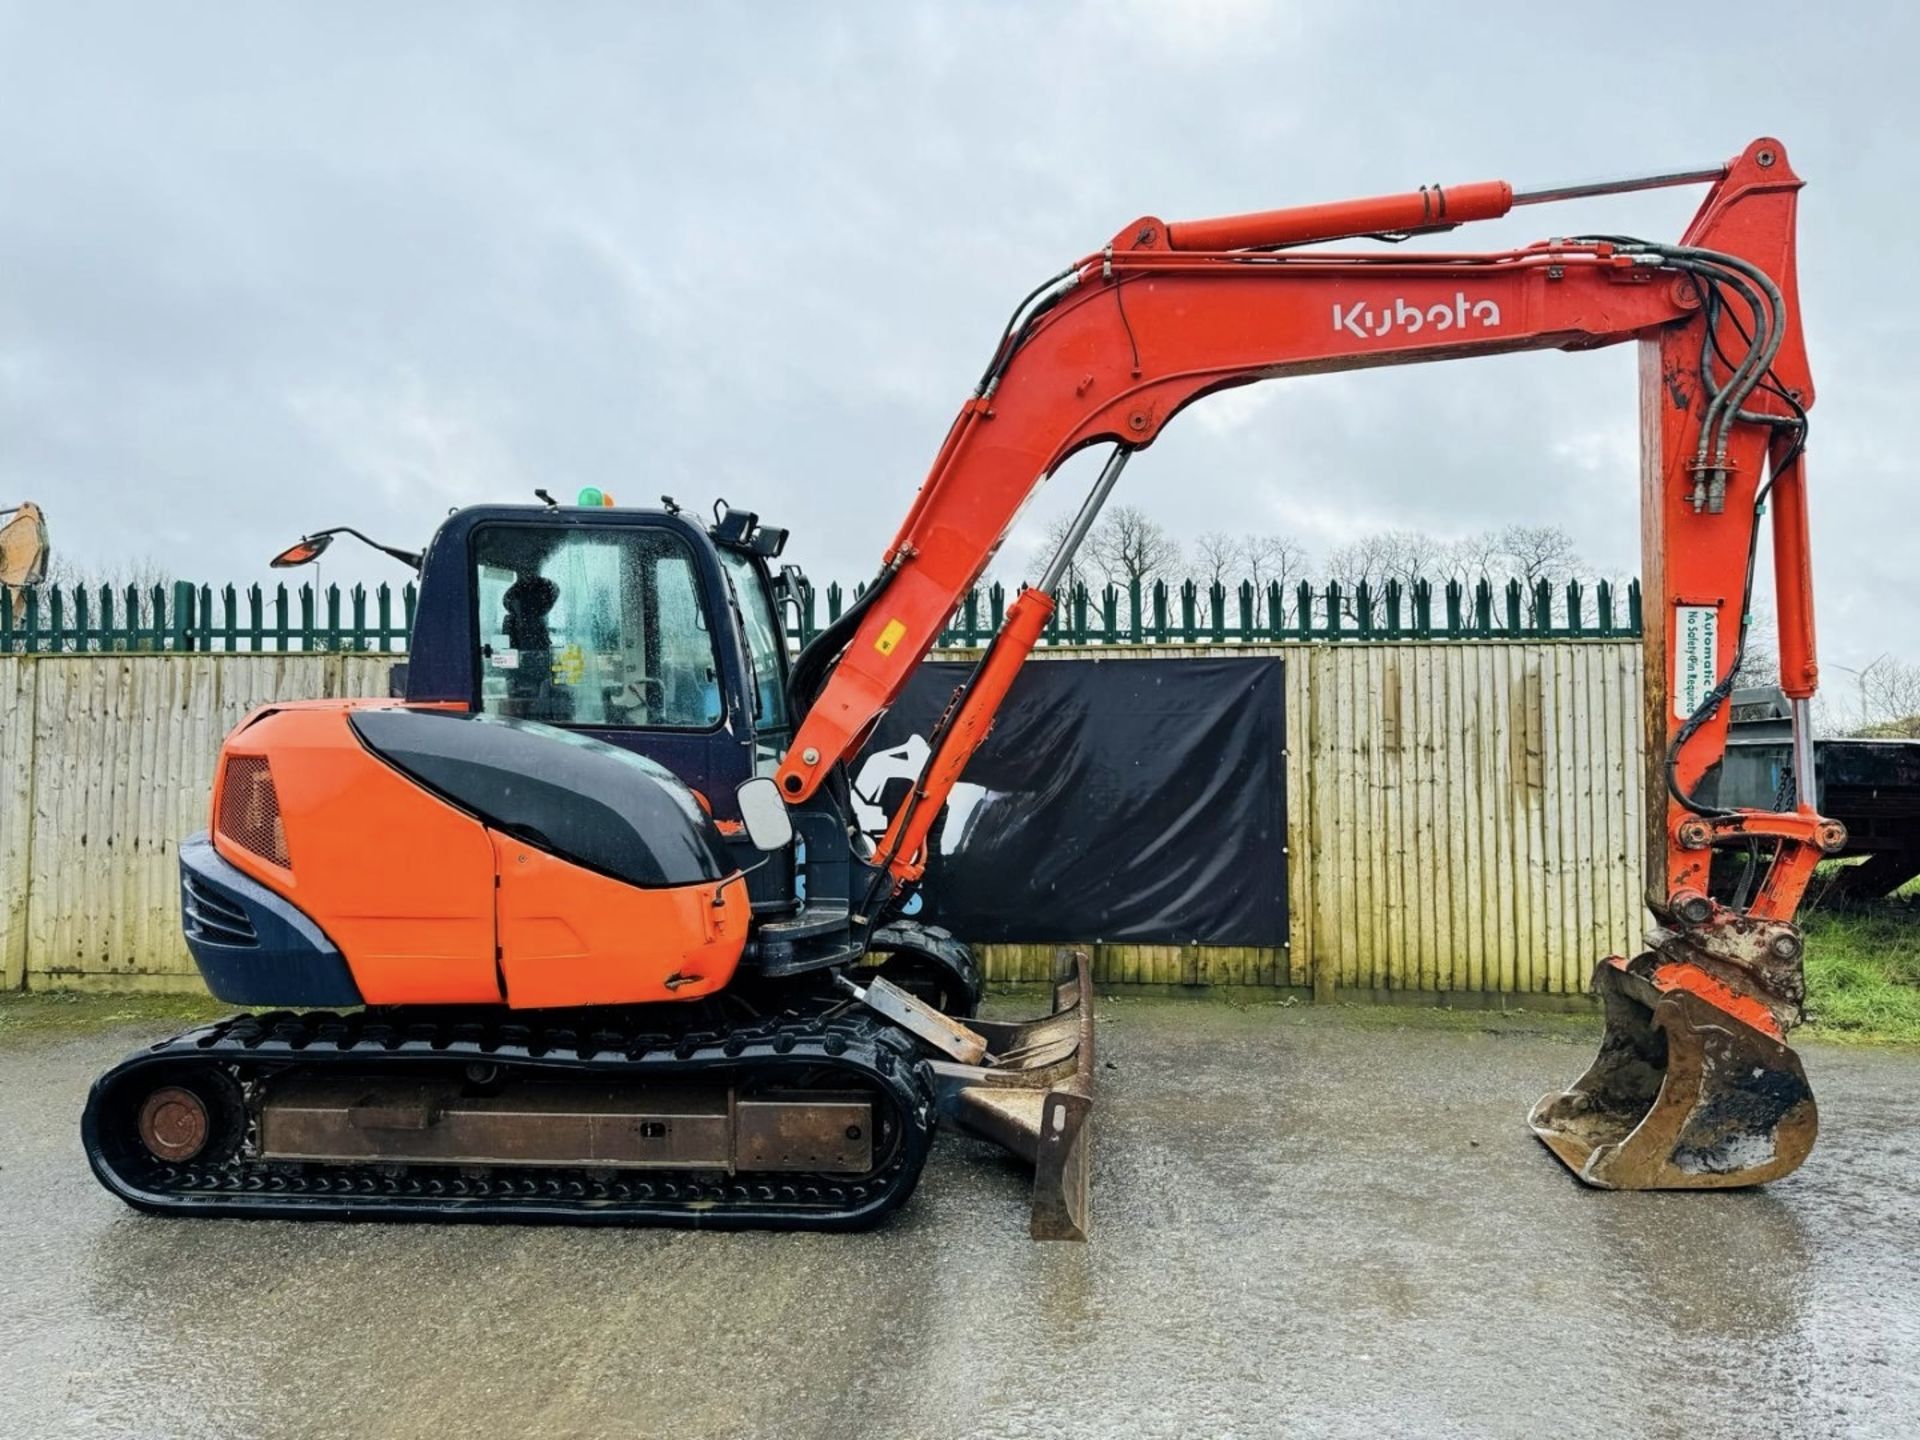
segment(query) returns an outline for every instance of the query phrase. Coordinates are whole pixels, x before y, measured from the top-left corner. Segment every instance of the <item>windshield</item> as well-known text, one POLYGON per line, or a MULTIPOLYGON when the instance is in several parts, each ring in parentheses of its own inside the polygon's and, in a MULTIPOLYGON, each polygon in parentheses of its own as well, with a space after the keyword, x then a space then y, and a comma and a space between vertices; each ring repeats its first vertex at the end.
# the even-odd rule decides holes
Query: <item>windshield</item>
POLYGON ((518 524, 481 526, 473 535, 481 669, 480 706, 485 713, 573 726, 707 729, 720 723, 722 709, 717 663, 690 549, 676 535, 635 525, 597 529, 518 524))

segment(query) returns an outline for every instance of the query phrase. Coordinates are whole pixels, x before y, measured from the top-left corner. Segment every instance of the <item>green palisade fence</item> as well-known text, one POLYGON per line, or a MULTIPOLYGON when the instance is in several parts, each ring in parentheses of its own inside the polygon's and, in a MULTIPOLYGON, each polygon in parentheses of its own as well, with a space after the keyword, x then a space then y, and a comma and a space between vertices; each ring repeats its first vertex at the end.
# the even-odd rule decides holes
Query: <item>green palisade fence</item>
MULTIPOLYGON (((1387 582, 1377 593, 1368 584, 1300 583, 1287 594, 1278 583, 1203 584, 1195 582, 1107 585, 1096 591, 1078 583, 1063 597, 1041 638, 1042 645, 1257 644, 1283 642, 1638 638, 1643 624, 1639 581, 1627 584, 1624 609, 1612 582, 1524 585, 1516 579, 1498 587, 1484 578, 1470 587, 1454 579, 1437 588, 1427 580, 1387 582)), ((939 638, 942 649, 983 646, 999 630, 1010 596, 998 582, 970 593, 939 638)), ((833 582, 821 593, 804 587, 789 632, 801 643, 835 620, 865 587, 848 592, 833 582)))
MULTIPOLYGON (((1484 578, 1474 584, 1388 581, 1377 593, 1367 584, 1301 583, 1288 594, 1279 584, 1178 582, 1070 588, 1042 636, 1042 645, 1174 645, 1510 639, 1618 639, 1641 635, 1642 609, 1639 582, 1628 583, 1623 603, 1611 582, 1496 586, 1484 578)), ((0 601, 0 653, 405 651, 415 611, 416 586, 298 589, 174 584, 147 588, 45 587, 28 590, 13 608, 0 601)), ((999 630, 1010 596, 996 583, 971 591, 939 638, 941 649, 982 646, 999 630)), ((864 586, 849 591, 836 582, 821 591, 806 584, 786 617, 790 642, 801 645, 839 617, 864 586)))
POLYGON ((276 586, 270 597, 258 584, 240 592, 231 583, 220 588, 177 582, 149 587, 48 587, 26 591, 17 615, 0 603, 0 653, 147 652, 166 651, 243 652, 405 651, 415 611, 416 586, 409 582, 397 594, 385 583, 370 592, 358 583, 344 593, 335 584, 318 593, 313 586, 276 586))

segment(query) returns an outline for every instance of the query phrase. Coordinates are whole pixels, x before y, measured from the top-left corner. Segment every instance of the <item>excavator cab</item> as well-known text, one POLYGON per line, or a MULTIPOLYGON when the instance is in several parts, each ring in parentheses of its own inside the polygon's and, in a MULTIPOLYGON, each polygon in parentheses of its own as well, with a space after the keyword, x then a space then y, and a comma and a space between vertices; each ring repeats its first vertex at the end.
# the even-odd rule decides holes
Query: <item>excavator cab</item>
POLYGON ((769 578, 759 556, 735 547, 722 548, 708 529, 675 512, 584 507, 487 506, 461 511, 442 525, 425 554, 405 696, 410 704, 459 704, 474 711, 575 730, 663 764, 717 806, 715 817, 729 821, 727 796, 755 771, 755 752, 783 744, 788 732, 784 702, 785 657, 769 578))
MULTIPOLYGON (((462 510, 445 520, 424 553, 404 697, 410 705, 447 706, 565 729, 646 758, 669 770, 692 790, 742 864, 756 915, 776 922, 804 904, 793 847, 763 857, 750 846, 734 794, 744 781, 768 772, 792 735, 786 690, 788 667, 779 600, 768 564, 783 546, 786 533, 746 512, 723 510, 711 525, 677 508, 644 509, 596 505, 489 505, 462 510)), ((819 860, 824 893, 845 895, 846 837, 828 822, 800 820, 809 858, 819 860)), ((849 952, 844 925, 834 946, 822 941, 827 928, 809 924, 799 960, 825 962, 849 952)))

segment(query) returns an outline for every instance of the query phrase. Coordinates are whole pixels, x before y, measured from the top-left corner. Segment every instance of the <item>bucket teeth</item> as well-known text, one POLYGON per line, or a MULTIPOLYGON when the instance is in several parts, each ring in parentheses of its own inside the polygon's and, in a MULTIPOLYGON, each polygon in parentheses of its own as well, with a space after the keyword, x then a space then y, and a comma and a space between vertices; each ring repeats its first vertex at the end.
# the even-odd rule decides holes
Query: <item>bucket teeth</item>
POLYGON ((1789 1045, 1733 1017, 1686 988, 1665 989, 1614 963, 1602 963, 1595 976, 1605 1004, 1606 1029, 1596 1061, 1570 1088, 1541 1098, 1528 1120, 1541 1141, 1586 1185, 1619 1189, 1731 1188, 1765 1183, 1793 1172, 1811 1150, 1817 1130, 1817 1110, 1800 1061, 1789 1045))

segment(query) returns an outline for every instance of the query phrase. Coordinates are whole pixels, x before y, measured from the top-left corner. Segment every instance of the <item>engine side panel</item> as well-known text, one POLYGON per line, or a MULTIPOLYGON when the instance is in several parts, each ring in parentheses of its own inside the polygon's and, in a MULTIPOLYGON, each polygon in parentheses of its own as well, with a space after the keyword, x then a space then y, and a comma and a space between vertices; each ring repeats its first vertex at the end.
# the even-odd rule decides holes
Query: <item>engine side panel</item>
POLYGON ((664 888, 639 888, 576 865, 498 831, 489 831, 499 871, 498 904, 499 963, 509 1005, 519 1008, 623 1004, 695 999, 722 989, 732 977, 747 938, 750 906, 742 877, 664 888))
MULTIPOLYGON (((750 901, 739 871, 674 885, 637 886, 565 858, 532 841, 491 828, 369 750, 349 718, 384 705, 350 701, 277 708, 256 716, 233 733, 224 748, 213 799, 215 864, 266 900, 277 900, 344 963, 345 992, 324 1002, 383 1005, 507 1004, 518 1009, 697 1000, 728 985, 748 939, 750 901)), ((243 980, 248 1004, 312 1004, 310 978, 298 965, 273 965, 271 955, 203 944, 220 974, 202 967, 209 984, 223 995, 243 980)), ((567 736, 554 742, 565 756, 583 742, 567 736)), ((199 911, 190 895, 189 930, 199 911)), ((202 942, 236 938, 210 932, 202 942)))
POLYGON ((351 703, 274 709, 244 725, 227 739, 214 795, 213 814, 220 817, 230 757, 261 756, 269 762, 289 866, 282 868, 216 829, 215 846, 221 857, 304 912, 344 954, 360 992, 368 1004, 498 1003, 503 999, 494 960, 494 851, 484 827, 368 753, 347 724, 351 703))
POLYGON ((565 729, 505 717, 408 707, 377 707, 352 711, 350 722, 360 741, 392 766, 493 829, 524 837, 539 847, 634 886, 668 887, 720 880, 736 868, 722 839, 688 787, 663 767, 642 756, 565 729))

